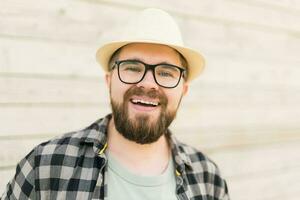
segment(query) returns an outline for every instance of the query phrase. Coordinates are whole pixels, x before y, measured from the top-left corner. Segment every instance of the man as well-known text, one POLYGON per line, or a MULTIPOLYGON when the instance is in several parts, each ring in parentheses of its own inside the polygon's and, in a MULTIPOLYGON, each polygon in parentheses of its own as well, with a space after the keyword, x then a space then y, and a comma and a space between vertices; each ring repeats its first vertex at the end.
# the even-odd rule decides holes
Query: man
POLYGON ((177 141, 168 128, 175 116, 183 96, 187 93, 188 83, 198 75, 203 68, 204 62, 202 56, 194 50, 184 47, 179 29, 170 15, 160 9, 145 9, 127 27, 123 27, 121 39, 103 45, 97 52, 97 59, 106 72, 106 81, 109 88, 112 111, 111 115, 104 117, 83 130, 66 134, 41 144, 35 148, 17 165, 16 174, 7 187, 2 199, 134 199, 165 200, 178 199, 185 200, 189 199, 224 200, 229 198, 225 180, 221 177, 217 166, 203 154, 195 149, 177 141))

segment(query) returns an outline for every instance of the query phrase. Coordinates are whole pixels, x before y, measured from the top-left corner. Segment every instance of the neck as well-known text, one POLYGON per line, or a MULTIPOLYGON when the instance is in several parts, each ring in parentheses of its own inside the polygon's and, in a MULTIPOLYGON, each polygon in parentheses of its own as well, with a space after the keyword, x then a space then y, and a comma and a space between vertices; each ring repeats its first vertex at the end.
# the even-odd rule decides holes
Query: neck
POLYGON ((149 144, 139 144, 135 142, 129 140, 124 137, 116 130, 113 118, 109 121, 108 134, 108 150, 116 160, 131 171, 137 174, 142 175, 148 176, 161 174, 167 167, 170 157, 170 149, 165 135, 161 136, 156 142, 149 144))

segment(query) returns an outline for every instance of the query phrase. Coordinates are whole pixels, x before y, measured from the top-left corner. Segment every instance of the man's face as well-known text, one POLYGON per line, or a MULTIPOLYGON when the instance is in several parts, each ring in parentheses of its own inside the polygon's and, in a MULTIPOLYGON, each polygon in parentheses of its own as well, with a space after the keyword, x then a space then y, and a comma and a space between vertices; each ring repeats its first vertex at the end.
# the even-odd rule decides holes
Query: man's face
MULTIPOLYGON (((155 81, 151 70, 147 71, 142 81, 135 84, 128 84, 121 82, 118 76, 117 67, 111 73, 106 75, 107 84, 109 86, 111 102, 113 113, 113 117, 116 129, 126 138, 141 144, 147 144, 157 141, 166 131, 168 127, 175 117, 179 105, 182 97, 187 91, 188 86, 182 77, 176 88, 164 88, 158 85, 155 81)), ((148 64, 154 64, 165 63, 183 67, 178 52, 167 46, 155 44, 136 43, 134 44, 125 45, 120 52, 117 60, 138 60, 148 64)))

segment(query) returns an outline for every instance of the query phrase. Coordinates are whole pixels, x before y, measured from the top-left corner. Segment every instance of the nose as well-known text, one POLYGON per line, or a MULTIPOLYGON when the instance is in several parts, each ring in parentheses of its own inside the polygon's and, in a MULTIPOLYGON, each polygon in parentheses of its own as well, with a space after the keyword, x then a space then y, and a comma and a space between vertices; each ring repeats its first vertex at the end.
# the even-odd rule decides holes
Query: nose
POLYGON ((137 87, 142 87, 146 89, 152 89, 157 90, 158 88, 158 86, 156 82, 155 81, 153 73, 151 70, 148 70, 145 75, 143 79, 138 84, 137 82, 137 87))

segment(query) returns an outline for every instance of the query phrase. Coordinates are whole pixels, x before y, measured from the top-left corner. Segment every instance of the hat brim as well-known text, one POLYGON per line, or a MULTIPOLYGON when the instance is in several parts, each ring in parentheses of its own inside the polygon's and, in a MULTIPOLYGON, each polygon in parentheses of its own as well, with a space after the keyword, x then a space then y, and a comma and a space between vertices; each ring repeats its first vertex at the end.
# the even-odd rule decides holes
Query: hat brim
POLYGON ((96 54, 96 58, 98 62, 107 73, 109 71, 109 67, 108 67, 110 59, 114 52, 120 48, 128 44, 133 43, 145 43, 158 44, 170 46, 172 48, 173 48, 183 55, 183 56, 186 60, 188 65, 188 75, 187 80, 188 82, 192 80, 198 76, 203 71, 205 64, 204 58, 201 54, 194 50, 186 47, 183 47, 171 44, 164 43, 152 41, 142 40, 137 40, 133 41, 117 41, 104 44, 103 46, 98 49, 96 54))

